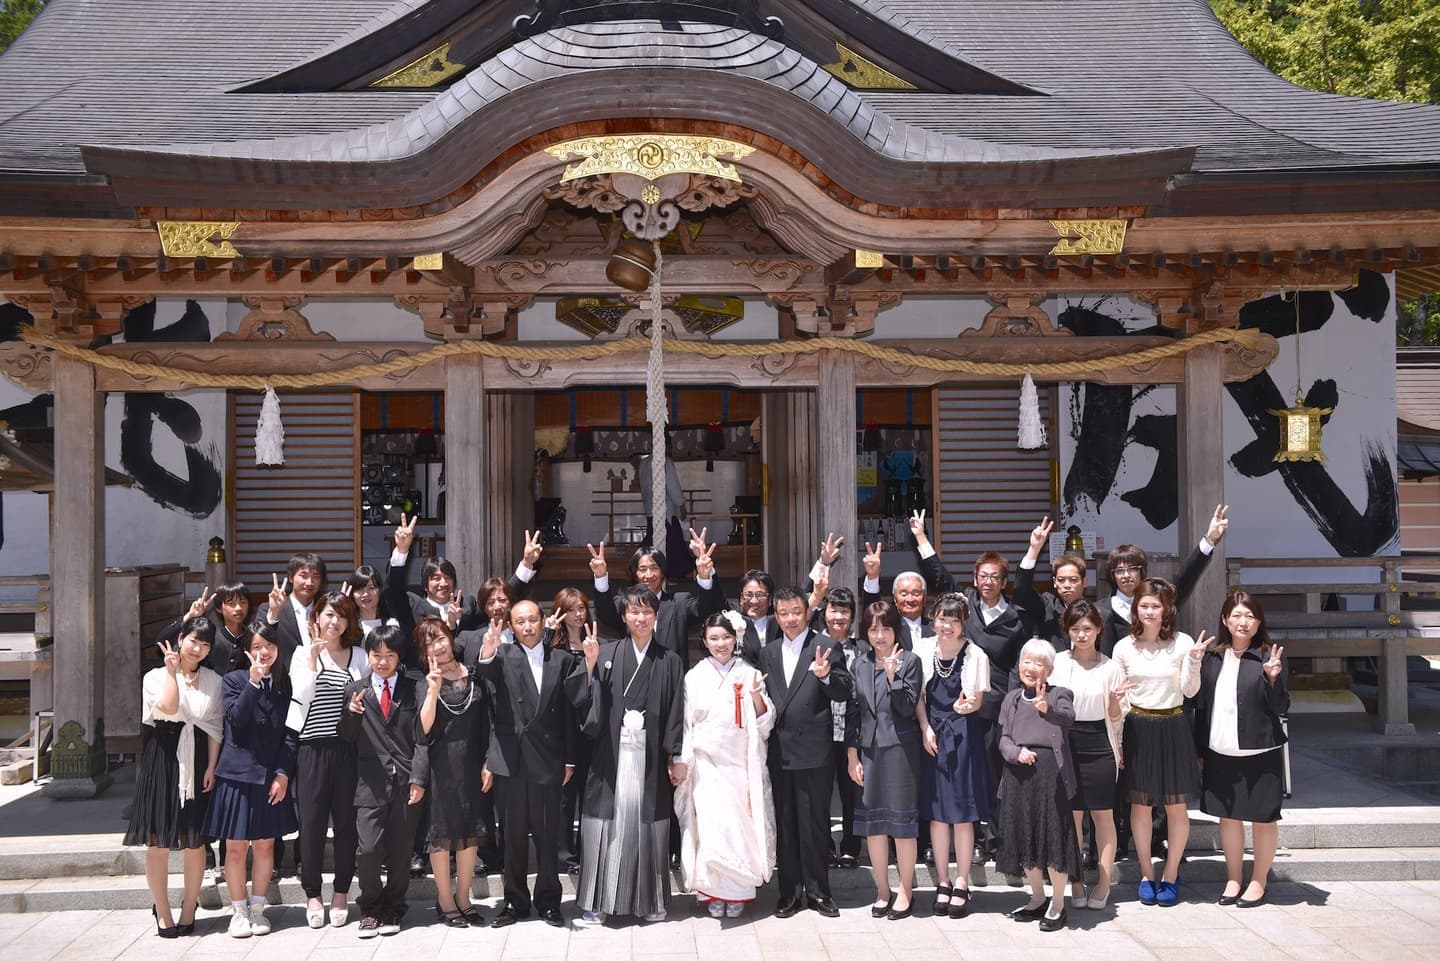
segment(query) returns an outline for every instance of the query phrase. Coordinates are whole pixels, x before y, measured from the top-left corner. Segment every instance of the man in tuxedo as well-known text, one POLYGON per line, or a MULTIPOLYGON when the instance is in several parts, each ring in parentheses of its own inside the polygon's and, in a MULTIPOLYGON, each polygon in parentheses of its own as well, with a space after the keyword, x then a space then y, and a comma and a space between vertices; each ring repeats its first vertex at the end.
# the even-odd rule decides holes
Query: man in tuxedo
MULTIPOLYGON (((926 611, 929 587, 939 587, 933 584, 927 585, 925 576, 915 571, 906 571, 896 575, 892 583, 892 600, 906 629, 897 640, 903 649, 914 651, 922 657, 928 657, 934 643, 926 645, 924 641, 934 637, 934 630, 926 611)), ((866 553, 862 560, 865 576, 861 591, 861 610, 879 599, 882 546, 878 542, 874 545, 866 544, 866 553)), ((924 529, 924 511, 913 512, 908 523, 918 546, 922 541, 928 545, 924 529)))
POLYGON ((398 933, 410 876, 409 857, 413 841, 415 819, 428 779, 428 748, 419 736, 417 684, 404 678, 400 668, 401 628, 384 624, 368 634, 364 642, 372 675, 347 684, 347 709, 342 715, 338 731, 340 737, 357 745, 358 776, 355 800, 359 846, 356 863, 362 917, 357 933, 360 938, 398 933), (381 882, 382 866, 387 879, 381 882))
POLYGON ((832 779, 832 702, 847 702, 854 688, 841 645, 808 629, 806 597, 793 587, 775 592, 775 616, 780 634, 758 652, 759 669, 767 677, 767 690, 776 708, 776 721, 769 742, 768 760, 776 815, 778 900, 776 917, 795 916, 806 904, 827 918, 839 915, 831 896, 828 875, 832 779))
POLYGON ((1056 560, 1052 569, 1053 592, 1040 593, 1034 587, 1034 575, 1039 556, 1045 548, 1054 525, 1047 515, 1030 533, 1028 551, 1020 562, 1012 594, 1018 604, 1032 613, 1036 623, 1035 635, 1049 640, 1057 652, 1069 650, 1071 645, 1068 637, 1061 627, 1061 618, 1068 604, 1083 599, 1088 586, 1086 561, 1080 554, 1066 553, 1056 560))
POLYGON ((737 638, 737 653, 748 663, 758 667, 760 651, 780 634, 777 620, 772 614, 772 602, 775 591, 774 581, 769 573, 758 569, 750 569, 742 577, 737 607, 726 602, 726 608, 738 610, 745 619, 746 628, 742 636, 737 638))
MULTIPOLYGON (((426 559, 420 575, 424 596, 408 591, 408 563, 418 517, 407 519, 402 513, 402 521, 394 533, 394 543, 385 590, 387 606, 391 614, 410 630, 427 616, 440 617, 455 634, 484 628, 488 622, 485 612, 479 609, 477 598, 458 589, 457 573, 453 563, 444 557, 433 556, 426 559)), ((519 600, 527 597, 543 550, 540 531, 526 531, 522 559, 506 582, 506 589, 512 599, 519 600)))
POLYGON ((280 652, 280 663, 288 665, 295 650, 302 645, 308 647, 311 642, 309 627, 311 609, 315 598, 327 580, 326 562, 315 552, 297 552, 288 560, 286 578, 284 582, 272 574, 272 589, 269 599, 258 607, 257 616, 277 628, 276 639, 280 652))
MULTIPOLYGON (((652 546, 641 547, 632 556, 628 565, 633 582, 651 591, 657 598, 655 641, 677 655, 686 669, 690 666, 688 635, 692 627, 725 607, 725 598, 715 582, 713 555, 715 545, 706 545, 706 530, 697 533, 691 528, 690 550, 695 560, 696 583, 700 593, 672 592, 666 589, 666 558, 664 552, 652 546)), ((603 540, 598 547, 588 545, 595 598, 595 617, 608 636, 619 637, 626 633, 610 582, 603 540)))
POLYGON ((574 772, 575 740, 579 735, 577 718, 588 712, 592 677, 599 648, 592 624, 584 643, 584 662, 542 643, 542 620, 539 605, 526 599, 515 604, 510 615, 514 644, 502 644, 501 632, 494 627, 487 631, 476 662, 476 673, 490 684, 493 721, 486 767, 493 777, 499 815, 504 828, 504 904, 491 927, 506 927, 530 915, 532 905, 547 924, 563 928, 558 852, 561 835, 569 826, 562 823, 562 789, 574 772), (527 886, 530 836, 534 838, 537 869, 533 900, 527 886))

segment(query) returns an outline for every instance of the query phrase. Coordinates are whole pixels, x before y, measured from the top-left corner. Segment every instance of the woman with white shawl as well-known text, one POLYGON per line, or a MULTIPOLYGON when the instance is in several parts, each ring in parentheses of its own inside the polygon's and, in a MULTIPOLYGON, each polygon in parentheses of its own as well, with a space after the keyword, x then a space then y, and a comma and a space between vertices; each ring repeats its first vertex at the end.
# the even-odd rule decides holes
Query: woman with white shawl
POLYGON ((746 902, 754 900, 756 888, 770 879, 775 863, 775 822, 766 758, 766 741, 775 721, 774 706, 765 691, 765 676, 734 654, 738 632, 743 631, 745 622, 733 611, 713 615, 704 622, 704 640, 710 656, 691 669, 685 677, 684 737, 682 755, 688 777, 676 790, 675 803, 681 830, 681 861, 684 880, 713 918, 740 918, 746 902))

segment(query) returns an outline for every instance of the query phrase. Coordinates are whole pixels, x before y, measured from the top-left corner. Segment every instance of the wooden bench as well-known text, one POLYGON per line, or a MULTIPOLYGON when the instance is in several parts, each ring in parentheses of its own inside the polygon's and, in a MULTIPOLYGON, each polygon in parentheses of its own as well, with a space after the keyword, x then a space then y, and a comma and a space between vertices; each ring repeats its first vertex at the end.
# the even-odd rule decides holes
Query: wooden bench
POLYGON ((1408 683, 1407 656, 1440 654, 1440 611, 1402 610, 1403 597, 1435 597, 1436 581, 1422 578, 1440 568, 1440 555, 1408 555, 1400 557, 1328 558, 1227 558, 1227 586, 1254 594, 1267 604, 1267 628, 1273 640, 1284 645, 1288 656, 1323 659, 1365 657, 1377 659, 1378 714, 1385 733, 1399 735, 1416 733, 1408 718, 1408 683), (1374 610, 1322 610, 1326 597, 1369 598, 1374 610), (1296 570, 1338 573, 1336 580, 1293 580, 1296 570), (1269 600, 1295 599, 1300 610, 1286 610, 1278 603, 1271 608, 1269 600), (1266 569, 1291 579, 1284 582, 1264 580, 1266 569), (1375 575, 1367 580, 1353 571, 1371 569, 1375 575))

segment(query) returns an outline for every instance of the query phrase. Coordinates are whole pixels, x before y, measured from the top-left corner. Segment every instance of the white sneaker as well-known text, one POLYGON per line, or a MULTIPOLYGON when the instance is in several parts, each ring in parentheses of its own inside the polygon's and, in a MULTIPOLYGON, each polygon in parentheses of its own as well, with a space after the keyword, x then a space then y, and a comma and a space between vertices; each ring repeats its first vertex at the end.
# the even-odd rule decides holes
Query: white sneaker
POLYGON ((668 915, 666 909, 662 909, 645 915, 643 920, 648 923, 655 923, 665 921, 668 915))
POLYGON ((737 901, 727 903, 725 913, 727 918, 738 918, 742 916, 745 906, 745 902, 737 901))
POLYGON ((252 906, 250 916, 250 925, 252 934, 257 937, 269 934, 273 928, 264 913, 264 903, 252 906))
MULTIPOLYGON (((234 911, 228 929, 229 937, 240 939, 251 937, 254 932, 250 912, 248 908, 242 910, 238 909, 234 911)), ((268 924, 266 930, 268 931, 268 924)))
POLYGON ((599 926, 604 925, 606 918, 606 914, 598 911, 585 911, 573 922, 577 927, 594 926, 599 926))
POLYGON ((725 917, 726 913, 726 906, 725 902, 718 900, 713 900, 708 903, 707 908, 710 917, 719 919, 725 917))

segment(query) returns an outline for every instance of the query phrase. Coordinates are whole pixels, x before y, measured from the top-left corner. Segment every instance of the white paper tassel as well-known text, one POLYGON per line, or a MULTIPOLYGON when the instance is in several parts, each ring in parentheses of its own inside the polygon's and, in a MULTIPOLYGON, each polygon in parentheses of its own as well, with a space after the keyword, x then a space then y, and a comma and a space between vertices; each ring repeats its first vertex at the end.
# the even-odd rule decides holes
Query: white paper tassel
POLYGON ((261 413, 257 423, 255 446, 256 466, 279 466, 284 464, 283 446, 284 442, 284 431, 278 397, 272 387, 266 387, 261 413))
POLYGON ((1040 415, 1037 390, 1031 374, 1027 372, 1023 378, 1020 396, 1020 409, 1018 435, 1018 448, 1026 450, 1035 450, 1046 447, 1046 434, 1044 425, 1040 415))

